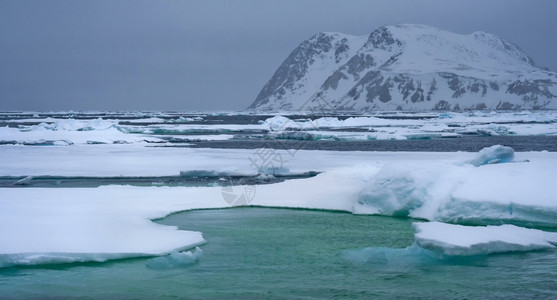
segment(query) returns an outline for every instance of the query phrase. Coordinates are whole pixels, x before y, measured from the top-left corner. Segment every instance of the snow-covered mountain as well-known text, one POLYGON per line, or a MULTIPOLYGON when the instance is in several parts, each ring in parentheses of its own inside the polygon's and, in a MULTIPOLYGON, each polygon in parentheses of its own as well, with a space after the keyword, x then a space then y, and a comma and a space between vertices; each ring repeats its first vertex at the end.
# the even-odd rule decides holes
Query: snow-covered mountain
POLYGON ((368 36, 351 36, 338 33, 320 33, 301 43, 281 65, 249 108, 259 110, 408 110, 511 109, 557 109, 557 73, 537 67, 529 56, 516 46, 492 34, 480 32, 464 35, 441 30, 430 26, 404 24, 380 27, 368 36))

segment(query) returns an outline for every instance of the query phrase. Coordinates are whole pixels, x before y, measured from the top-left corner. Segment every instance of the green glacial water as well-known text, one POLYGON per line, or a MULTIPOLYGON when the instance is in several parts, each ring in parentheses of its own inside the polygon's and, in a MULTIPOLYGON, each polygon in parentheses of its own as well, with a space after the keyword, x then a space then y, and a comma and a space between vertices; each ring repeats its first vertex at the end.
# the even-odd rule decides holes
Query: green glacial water
POLYGON ((124 298, 150 299, 173 298, 304 298, 308 299, 327 298, 450 298, 454 299, 477 298, 557 298, 557 251, 546 251, 482 256, 463 258, 439 258, 435 253, 411 246, 413 242, 412 220, 377 216, 356 216, 351 214, 321 211, 243 207, 230 209, 192 211, 175 214, 156 222, 202 232, 208 243, 200 247, 203 252, 196 261, 176 261, 169 257, 128 259, 99 263, 64 264, 0 269, 0 298, 92 298, 101 299, 124 298))

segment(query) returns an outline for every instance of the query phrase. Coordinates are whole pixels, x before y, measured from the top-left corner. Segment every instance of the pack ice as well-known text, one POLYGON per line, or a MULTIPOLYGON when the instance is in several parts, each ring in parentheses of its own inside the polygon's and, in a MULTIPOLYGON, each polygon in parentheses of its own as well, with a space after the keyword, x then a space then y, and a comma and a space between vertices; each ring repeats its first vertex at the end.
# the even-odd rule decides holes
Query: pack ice
MULTIPOLYGON (((277 151, 287 158, 291 172, 320 171, 316 177, 285 181, 277 184, 257 185, 251 204, 261 206, 340 210, 349 212, 413 217, 434 222, 416 225, 416 242, 421 246, 448 254, 486 253, 551 248, 555 235, 518 226, 557 226, 557 185, 553 182, 557 171, 557 154, 545 152, 516 153, 502 146, 495 146, 475 153, 347 152, 301 150, 292 155, 287 151, 277 151), (458 225, 498 225, 502 223, 515 224, 496 227, 466 227, 458 225)), ((97 188, 32 188, 32 178, 24 188, 0 188, 0 267, 60 262, 98 261, 134 256, 156 256, 174 253, 165 260, 152 261, 153 266, 172 264, 188 264, 197 259, 190 254, 176 252, 196 247, 204 242, 202 234, 153 223, 152 220, 179 211, 204 208, 219 208, 231 206, 223 198, 222 187, 162 187, 104 186, 97 188)), ((256 172, 247 159, 253 150, 122 147, 122 145, 100 145, 61 147, 27 147, 15 146, 1 146, 0 176, 66 175, 71 176, 158 176, 182 174, 218 174, 219 169, 248 175, 256 172)), ((235 186, 233 192, 242 192, 246 186, 235 186)))

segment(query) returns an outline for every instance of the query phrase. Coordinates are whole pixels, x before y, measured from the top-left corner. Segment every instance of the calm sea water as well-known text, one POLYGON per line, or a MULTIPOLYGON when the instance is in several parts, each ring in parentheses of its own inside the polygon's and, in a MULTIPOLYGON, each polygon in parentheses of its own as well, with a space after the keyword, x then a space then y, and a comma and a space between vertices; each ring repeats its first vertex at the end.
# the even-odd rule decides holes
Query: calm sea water
POLYGON ((493 255, 464 258, 441 259, 429 252, 411 246, 413 242, 412 220, 377 216, 359 216, 343 213, 320 211, 244 207, 220 210, 201 210, 175 214, 157 222, 177 226, 183 229, 202 231, 208 243, 202 246, 203 253, 197 262, 176 263, 166 258, 140 258, 97 263, 54 265, 0 269, 0 298, 137 298, 141 299, 164 298, 353 298, 450 298, 454 299, 477 298, 557 298, 557 251, 549 251, 493 255))
POLYGON ((361 141, 328 141, 318 140, 302 141, 280 140, 236 140, 214 141, 203 141, 190 143, 187 147, 198 148, 219 148, 242 149, 271 148, 276 149, 291 149, 345 151, 391 151, 430 152, 454 152, 458 151, 473 152, 477 152, 483 148, 498 144, 508 146, 519 152, 528 151, 557 151, 557 136, 464 136, 456 138, 418 139, 410 140, 383 140, 361 141))

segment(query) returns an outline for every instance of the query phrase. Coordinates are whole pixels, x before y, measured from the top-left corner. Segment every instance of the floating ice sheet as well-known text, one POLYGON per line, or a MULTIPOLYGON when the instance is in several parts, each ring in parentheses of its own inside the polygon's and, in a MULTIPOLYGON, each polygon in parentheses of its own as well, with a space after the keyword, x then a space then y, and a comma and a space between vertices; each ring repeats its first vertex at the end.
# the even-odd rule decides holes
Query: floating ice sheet
POLYGON ((153 223, 151 219, 165 216, 169 213, 186 209, 199 208, 226 207, 227 203, 223 201, 219 189, 201 188, 187 189, 187 194, 183 193, 185 189, 176 189, 164 187, 152 188, 141 188, 125 186, 111 186, 102 188, 64 189, 0 189, 0 232, 0 267, 15 265, 28 265, 50 263, 61 263, 91 261, 103 261, 116 258, 161 255, 190 248, 205 242, 200 232, 179 230, 175 227, 153 223))
POLYGON ((413 225, 416 231, 415 236, 416 243, 421 247, 443 253, 443 254, 452 256, 457 255, 478 255, 494 253, 528 251, 554 248, 557 243, 557 233, 519 227, 512 225, 488 226, 466 226, 449 224, 437 222, 428 222, 426 223, 414 223, 413 225))
MULTIPOLYGON (((314 177, 258 186, 252 189, 248 204, 264 206, 338 210, 360 213, 373 213, 387 215, 408 215, 413 217, 459 223, 510 222, 540 223, 553 226, 557 223, 557 187, 554 183, 557 161, 557 153, 515 153, 517 161, 531 161, 505 164, 490 164, 479 167, 466 163, 475 157, 474 153, 411 153, 307 151, 301 150, 293 154, 287 151, 276 151, 288 159, 283 168, 288 168, 290 173, 301 173, 311 170, 323 172, 314 177)), ((155 187, 106 186, 98 188, 22 188, 0 189, 0 265, 97 260, 146 255, 162 255, 196 246, 203 241, 201 234, 156 224, 150 221, 173 212, 192 209, 230 207, 224 196, 233 195, 240 196, 247 191, 245 186, 235 186, 225 191, 220 187, 155 187)), ((57 175, 64 176, 143 176, 178 175, 180 171, 197 170, 230 170, 249 173, 255 170, 248 159, 255 153, 251 150, 199 149, 171 149, 136 147, 132 145, 101 145, 93 147, 85 146, 36 148, 20 146, 1 146, 0 174, 7 176, 57 175)))

